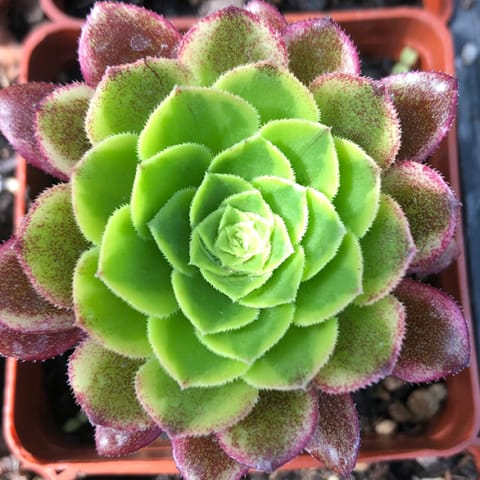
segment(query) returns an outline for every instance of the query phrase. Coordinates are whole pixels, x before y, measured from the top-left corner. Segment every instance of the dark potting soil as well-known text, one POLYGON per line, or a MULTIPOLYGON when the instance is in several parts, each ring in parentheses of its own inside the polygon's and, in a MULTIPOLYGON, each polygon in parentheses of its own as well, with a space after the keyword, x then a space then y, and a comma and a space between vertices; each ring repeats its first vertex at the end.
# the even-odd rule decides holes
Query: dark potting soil
MULTIPOLYGON (((282 12, 291 11, 324 11, 344 9, 389 7, 396 6, 421 6, 422 0, 273 0, 269 3, 275 4, 282 12)), ((127 3, 143 6, 166 16, 197 15, 205 8, 205 4, 212 3, 218 4, 211 0, 122 0, 127 3)), ((64 2, 66 11, 69 15, 81 18, 85 17, 95 2, 94 0, 65 0, 64 2)))

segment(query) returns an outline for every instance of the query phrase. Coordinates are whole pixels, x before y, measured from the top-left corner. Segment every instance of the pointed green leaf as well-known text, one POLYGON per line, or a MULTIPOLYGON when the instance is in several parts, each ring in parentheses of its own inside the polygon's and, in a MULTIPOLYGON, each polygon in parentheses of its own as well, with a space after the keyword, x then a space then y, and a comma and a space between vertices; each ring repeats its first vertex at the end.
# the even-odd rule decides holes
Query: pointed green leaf
POLYGON ((235 302, 249 293, 265 284, 272 274, 271 270, 270 272, 259 275, 236 275, 234 274, 226 276, 225 274, 221 275, 217 274, 205 269, 201 269, 201 272, 205 280, 218 290, 228 296, 231 300, 235 302))
POLYGON ((141 236, 148 237, 149 233, 147 223, 151 221, 160 208, 167 202, 174 193, 183 188, 200 185, 211 160, 210 152, 201 145, 188 143, 171 147, 143 162, 138 166, 133 187, 131 202, 132 217, 135 227, 141 236))
POLYGON ((380 206, 378 214, 371 228, 361 241, 364 263, 363 294, 356 299, 357 304, 369 304, 381 298, 392 291, 404 276, 415 253, 415 247, 406 217, 395 200, 387 195, 382 194, 380 201, 380 206))
POLYGON ((77 401, 87 415, 91 423, 124 430, 134 431, 151 427, 153 422, 138 402, 135 394, 134 379, 138 369, 142 366, 142 361, 127 358, 104 348, 93 340, 89 339, 80 345, 70 357, 68 369, 69 382, 77 401))
POLYGON ((254 106, 260 114, 261 123, 264 124, 271 120, 290 118, 300 118, 317 122, 319 117, 319 113, 313 95, 298 79, 287 70, 266 62, 260 62, 255 64, 243 65, 227 72, 218 79, 213 86, 222 90, 228 91, 242 97, 254 106), (283 101, 278 101, 279 97, 283 101))
POLYGON ((285 45, 280 33, 254 15, 242 9, 234 7, 227 7, 199 21, 184 37, 178 55, 180 61, 190 67, 202 85, 212 84, 221 74, 239 65, 249 64, 261 60, 268 60, 274 64, 286 67, 288 63, 288 56, 285 45))
POLYGON ((192 268, 189 264, 189 248, 190 239, 189 210, 192 199, 195 193, 195 188, 186 188, 176 192, 158 212, 154 218, 149 224, 149 228, 157 245, 175 270, 176 269, 185 274, 192 274, 192 268))
POLYGON ((405 329, 405 310, 401 303, 390 294, 374 304, 364 307, 360 307, 352 305, 339 315, 338 324, 339 329, 337 346, 329 362, 321 369, 314 382, 317 387, 329 393, 345 393, 359 389, 383 378, 391 372, 397 360, 401 347, 405 329))
POLYGON ((362 291, 363 261, 360 247, 358 241, 354 235, 347 233, 335 257, 316 275, 311 279, 301 284, 297 297, 294 324, 302 326, 306 326, 321 322, 335 315, 342 310, 358 296, 362 291))
POLYGON ((77 264, 74 274, 73 284, 75 313, 77 323, 101 344, 105 347, 127 357, 140 358, 152 356, 152 350, 147 338, 147 317, 132 308, 108 289, 96 276, 100 248, 96 247, 85 252, 77 264))
POLYGON ((244 362, 250 364, 261 356, 281 339, 289 327, 293 318, 294 308, 293 303, 265 309, 260 311, 259 317, 253 322, 241 328, 220 333, 203 335, 197 334, 199 340, 203 344, 210 350, 218 355, 239 360, 244 362))
POLYGON ((222 152, 214 158, 209 170, 212 173, 219 173, 236 175, 248 181, 263 176, 274 176, 284 178, 288 180, 294 181, 295 179, 291 166, 288 160, 280 150, 271 143, 260 136, 256 135, 241 142, 222 152))
POLYGON ((335 137, 335 144, 339 161, 341 182, 339 191, 333 202, 345 226, 361 239, 370 227, 378 211, 380 192, 380 170, 375 162, 360 148, 352 142, 335 137))
POLYGON ((266 202, 273 211, 283 219, 287 228, 292 244, 297 244, 305 233, 308 221, 308 211, 306 199, 306 191, 302 186, 284 179, 270 176, 256 178, 252 183, 261 193, 266 202))
POLYGON ((305 261, 305 255, 302 247, 296 247, 295 252, 280 265, 273 273, 269 280, 262 286, 239 300, 240 304, 252 307, 263 308, 270 308, 282 304, 292 302, 295 300, 302 277, 305 261))
POLYGON ((149 315, 162 317, 175 312, 178 308, 170 281, 171 269, 153 240, 144 240, 137 235, 130 218, 130 209, 128 205, 116 211, 111 217, 106 227, 100 248, 99 270, 97 274, 114 293, 140 312, 149 315))
POLYGON ((72 283, 74 267, 81 253, 86 249, 88 245, 77 226, 72 209, 70 184, 59 184, 45 191, 39 196, 25 218, 19 233, 18 248, 22 265, 34 287, 40 294, 56 306, 67 308, 72 307, 72 283))
POLYGON ((285 223, 278 215, 274 215, 274 226, 270 240, 271 246, 271 251, 270 256, 265 265, 264 271, 268 272, 275 269, 291 255, 294 251, 293 245, 291 243, 285 223))
POLYGON ((260 134, 280 149, 290 162, 293 168, 298 183, 305 186, 310 186, 322 192, 330 199, 334 198, 339 185, 339 177, 338 162, 332 135, 329 128, 314 122, 297 119, 279 120, 270 122, 261 129, 260 134))
POLYGON ((205 435, 223 430, 236 423, 251 411, 257 400, 258 396, 257 390, 240 381, 235 381, 219 387, 191 388, 182 390, 163 370, 156 359, 150 359, 139 371, 136 378, 136 389, 139 400, 150 415, 170 436, 205 435))
POLYGON ((45 155, 60 172, 70 176, 75 165, 90 147, 85 131, 84 125, 86 112, 93 93, 93 89, 82 83, 75 83, 57 89, 44 99, 38 107, 36 118, 36 137, 45 155))
POLYGON ((302 245, 305 251, 305 265, 303 275, 303 280, 307 280, 311 278, 321 270, 336 254, 346 232, 346 230, 336 210, 323 194, 314 189, 307 189, 308 219, 308 226, 306 232, 302 241, 302 245))
POLYGON ((292 326, 276 345, 263 356, 259 358, 243 377, 250 385, 260 389, 270 389, 285 390, 304 389, 330 357, 335 347, 337 336, 337 318, 332 318, 319 324, 306 327, 300 327, 292 326))
POLYGON ((249 366, 243 362, 219 356, 213 353, 200 343, 189 320, 180 312, 166 318, 150 318, 148 325, 148 337, 157 358, 162 366, 181 388, 219 386, 236 379, 245 373, 249 366))
POLYGON ((161 58, 146 57, 135 62, 107 68, 106 72, 96 89, 86 119, 86 128, 91 142, 97 142, 109 136, 126 132, 140 134, 150 114, 164 98, 168 95, 175 85, 187 85, 193 83, 192 75, 186 67, 176 60, 161 58))
POLYGON ((253 107, 244 100, 230 93, 217 90, 198 87, 175 87, 171 93, 157 108, 151 115, 145 127, 140 136, 139 147, 139 154, 142 160, 147 159, 168 147, 182 143, 199 143, 205 145, 214 155, 256 132, 259 124, 258 114, 253 107))
POLYGON ((216 210, 225 199, 235 194, 250 191, 254 188, 250 183, 239 177, 233 175, 219 174, 214 174, 208 173, 199 187, 195 196, 192 202, 190 213, 190 222, 191 226, 195 226, 204 219, 211 213, 216 210))
POLYGON ((136 152, 138 137, 132 134, 121 134, 109 138, 97 144, 89 150, 81 161, 76 167, 72 179, 72 199, 75 217, 80 228, 85 237, 95 244, 99 244, 109 217, 116 209, 128 202, 131 194, 133 182, 138 161, 136 152))
POLYGON ((174 271, 172 275, 172 283, 177 300, 183 313, 202 334, 211 333, 216 333, 239 328, 252 322, 258 317, 259 311, 255 308, 245 307, 233 302, 226 296, 211 286, 199 275, 192 277, 184 275, 178 271, 174 271))

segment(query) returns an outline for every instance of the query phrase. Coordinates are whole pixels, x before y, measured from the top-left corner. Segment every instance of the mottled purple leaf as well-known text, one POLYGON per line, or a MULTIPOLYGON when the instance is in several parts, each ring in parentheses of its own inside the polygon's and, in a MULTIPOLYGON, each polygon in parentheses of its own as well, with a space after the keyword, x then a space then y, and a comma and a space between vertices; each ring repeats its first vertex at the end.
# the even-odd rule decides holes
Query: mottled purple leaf
POLYGON ((95 441, 97 453, 102 456, 113 457, 126 455, 146 446, 152 442, 160 435, 161 431, 160 427, 155 426, 145 429, 141 429, 134 431, 129 431, 116 429, 99 425, 95 425, 95 441))
POLYGON ((33 82, 31 83, 11 86, 0 91, 0 129, 4 135, 18 153, 30 163, 46 172, 63 180, 69 179, 65 174, 59 171, 42 153, 36 140, 34 131, 35 117, 38 108, 44 98, 57 88, 56 84, 33 82))
POLYGON ((444 73, 434 72, 410 72, 402 74, 390 76, 382 80, 383 83, 393 95, 393 101, 399 116, 402 132, 402 142, 398 156, 398 160, 409 160, 420 161, 424 160, 435 150, 450 128, 455 118, 458 93, 458 85, 456 79, 444 73))
POLYGON ((317 395, 314 390, 296 390, 291 392, 275 391, 261 391, 258 403, 247 417, 232 427, 218 434, 220 444, 227 454, 240 463, 262 471, 271 472, 292 459, 303 449, 311 437, 318 420, 318 408, 317 395))
POLYGON ((385 193, 390 194, 400 205, 408 220, 417 252, 410 265, 409 272, 414 273, 428 274, 438 270, 437 260, 445 253, 453 237, 458 217, 460 204, 454 193, 439 173, 427 165, 411 161, 405 161, 393 165, 385 174, 382 181, 382 187, 385 193))
POLYGON ((57 332, 23 333, 0 324, 0 355, 27 361, 32 361, 45 360, 60 355, 77 344, 84 336, 83 331, 75 327, 70 329, 57 332))
POLYGON ((153 12, 137 6, 111 2, 97 2, 91 11, 83 28, 79 43, 79 60, 82 73, 88 85, 96 85, 101 79, 107 67, 130 63, 145 57, 163 57, 172 58, 181 37, 180 33, 163 17, 153 12))
POLYGON ((73 312, 55 307, 49 303, 36 292, 18 261, 14 247, 15 239, 11 239, 0 247, 0 301, 0 323, 7 327, 22 333, 34 333, 43 334, 47 332, 53 333, 62 331, 71 330, 75 323, 73 312))
POLYGON ((330 17, 324 17, 300 21, 289 25, 284 32, 284 38, 288 49, 290 70, 306 85, 320 75, 332 72, 340 72, 357 75, 360 71, 360 64, 358 54, 355 46, 346 33, 330 17))
POLYGON ((405 306, 407 316, 406 320, 407 328, 402 350, 393 374, 405 381, 418 383, 434 381, 458 372, 468 364, 470 359, 469 334, 465 320, 459 307, 453 299, 443 292, 433 287, 411 279, 405 279, 395 290, 395 295, 405 306))
POLYGON ((354 468, 358 455, 360 439, 359 419, 354 404, 350 395, 335 395, 318 392, 318 412, 319 416, 316 428, 305 449, 310 454, 321 461, 327 469, 334 471, 346 478, 354 468))
POLYGON ((173 457, 178 469, 186 480, 200 480, 204 479, 227 480, 240 480, 248 471, 248 467, 238 463, 227 455, 218 444, 217 440, 214 436, 186 437, 181 438, 177 437, 172 439, 173 457))

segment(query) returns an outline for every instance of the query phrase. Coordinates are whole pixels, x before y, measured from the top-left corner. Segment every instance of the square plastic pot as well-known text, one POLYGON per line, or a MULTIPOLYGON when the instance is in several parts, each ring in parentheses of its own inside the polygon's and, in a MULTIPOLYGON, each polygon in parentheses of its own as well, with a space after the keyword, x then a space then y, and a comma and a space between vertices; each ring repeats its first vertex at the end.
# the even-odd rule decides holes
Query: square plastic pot
MULTIPOLYGON (((12 451, 26 467, 39 473, 48 479, 71 479, 79 475, 108 474, 114 475, 176 473, 168 442, 158 440, 152 445, 124 458, 110 459, 98 457, 93 447, 73 447, 53 424, 45 390, 44 371, 40 364, 22 363, 8 360, 6 381, 4 423, 6 440, 12 451)), ((472 359, 470 367, 447 380, 448 399, 443 410, 426 428, 422 433, 415 436, 362 436, 359 462, 366 462, 429 456, 451 455, 467 447, 477 435, 480 419, 477 369, 472 339, 472 359)), ((397 58, 402 48, 408 45, 419 52, 420 69, 454 73, 452 44, 450 36, 441 20, 426 12, 407 8, 401 9, 335 14, 335 18, 351 36, 364 56, 397 58)), ((70 23, 63 25, 58 23, 40 28, 26 42, 26 49, 21 68, 23 80, 54 80, 62 69, 74 68, 79 25, 70 23)), ((472 326, 465 257, 463 252, 458 260, 438 276, 437 283, 440 288, 453 296, 461 305, 471 330, 472 326)), ((432 165, 441 172, 460 196, 456 138, 454 129, 431 159, 432 165)), ((23 215, 27 190, 32 197, 50 183, 50 178, 19 160, 18 177, 21 186, 17 199, 16 212, 18 221, 23 215)), ((308 455, 301 455, 284 467, 290 469, 322 466, 308 455)), ((462 229, 459 224, 457 240, 461 250, 465 252, 462 229)), ((292 22, 303 16, 289 16, 292 22)), ((185 26, 174 21, 177 27, 185 26)))

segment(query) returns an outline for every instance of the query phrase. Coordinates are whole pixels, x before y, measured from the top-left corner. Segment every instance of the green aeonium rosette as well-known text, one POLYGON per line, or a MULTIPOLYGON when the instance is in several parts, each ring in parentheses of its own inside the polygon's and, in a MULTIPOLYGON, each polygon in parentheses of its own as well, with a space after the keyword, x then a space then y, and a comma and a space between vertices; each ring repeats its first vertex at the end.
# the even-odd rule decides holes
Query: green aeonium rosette
POLYGON ((461 313, 451 298, 424 284, 404 277, 409 273, 434 273, 450 261, 458 206, 453 193, 436 171, 417 161, 425 159, 438 144, 454 118, 456 82, 446 75, 415 72, 377 82, 358 76, 358 56, 348 37, 330 20, 311 20, 287 26, 282 16, 268 5, 254 0, 246 10, 227 8, 201 21, 182 37, 162 18, 137 7, 98 2, 84 27, 78 53, 86 82, 57 88, 34 83, 5 90, 0 98, 6 114, 1 126, 19 151, 41 168, 68 181, 45 191, 35 202, 17 236, 2 246, 0 258, 3 298, 0 304, 1 352, 24 359, 48 358, 66 350, 86 335, 69 360, 69 378, 76 398, 96 428, 97 451, 107 455, 127 453, 150 443, 163 430, 171 437, 176 464, 187 478, 240 478, 250 467, 271 472, 305 449, 342 475, 352 470, 358 451, 358 421, 349 393, 393 373, 407 381, 429 381, 459 370, 468 360, 468 333, 461 313), (421 340, 434 323, 438 334, 428 347, 421 340), (24 287, 22 296, 11 289, 11 280, 24 287), (12 121, 11 113, 20 108, 24 115, 12 121), (30 144, 15 140, 20 134, 33 140, 30 144))

